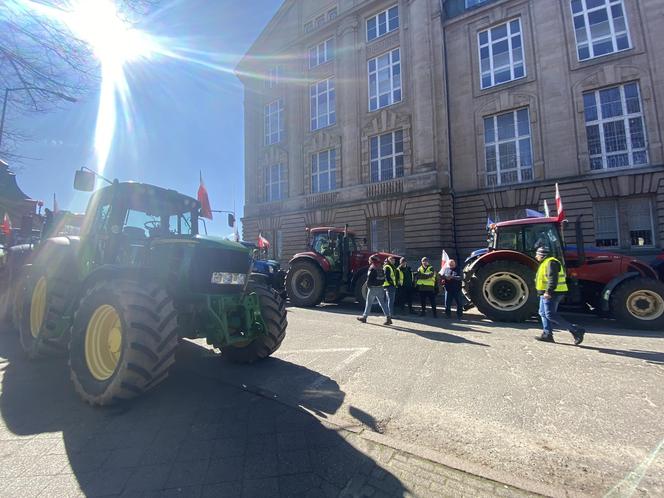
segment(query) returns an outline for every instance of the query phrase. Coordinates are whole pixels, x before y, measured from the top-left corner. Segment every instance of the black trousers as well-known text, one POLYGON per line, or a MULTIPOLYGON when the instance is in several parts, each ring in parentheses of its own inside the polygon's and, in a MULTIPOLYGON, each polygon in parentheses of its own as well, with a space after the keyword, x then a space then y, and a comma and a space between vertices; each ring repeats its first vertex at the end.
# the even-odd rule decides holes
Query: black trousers
POLYGON ((420 299, 421 307, 421 312, 425 314, 426 305, 426 301, 429 300, 432 312, 434 317, 436 316, 436 294, 433 290, 429 291, 419 290, 420 299))
POLYGON ((457 318, 462 318, 463 312, 463 298, 461 290, 451 291, 446 289, 445 308, 445 312, 447 317, 451 317, 451 308, 453 304, 456 304, 456 314, 457 318))
POLYGON ((413 289, 410 287, 399 287, 397 290, 396 305, 402 310, 406 309, 405 308, 407 304, 409 311, 413 311, 413 307, 412 299, 413 289))

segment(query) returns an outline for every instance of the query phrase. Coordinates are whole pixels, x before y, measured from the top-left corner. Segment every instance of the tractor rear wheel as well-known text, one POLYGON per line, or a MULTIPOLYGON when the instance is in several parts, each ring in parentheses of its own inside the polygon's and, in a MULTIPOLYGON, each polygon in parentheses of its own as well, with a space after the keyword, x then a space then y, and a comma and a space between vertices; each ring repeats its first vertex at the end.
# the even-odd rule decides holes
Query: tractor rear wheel
POLYGON ((316 262, 306 261, 297 261, 290 266, 286 278, 286 289, 291 302, 293 305, 301 307, 314 307, 322 302, 325 289, 325 277, 323 272, 316 262))
POLYGON ((250 284, 249 289, 257 294, 259 300, 262 318, 266 326, 266 333, 243 346, 234 346, 230 345, 222 348, 222 358, 235 363, 251 363, 257 360, 266 358, 276 351, 280 346, 286 334, 287 322, 287 313, 284 301, 277 292, 266 286, 250 284))
POLYGON ((493 321, 512 322, 522 322, 528 319, 537 312, 537 296, 534 283, 535 279, 534 271, 519 262, 501 260, 489 263, 478 270, 472 289, 472 298, 479 311, 493 321))
POLYGON ((367 275, 365 271, 365 274, 359 276, 355 284, 354 291, 354 296, 357 302, 363 307, 365 306, 366 298, 368 291, 366 283, 367 281, 367 275))
POLYGON ((619 285, 611 295, 610 306, 611 311, 616 319, 629 328, 664 331, 664 284, 656 280, 642 277, 636 277, 628 280, 619 285))
POLYGON ((45 268, 38 266, 31 266, 19 283, 19 287, 16 291, 19 297, 15 301, 15 306, 18 310, 17 314, 20 343, 27 356, 31 359, 36 359, 42 357, 64 355, 66 348, 68 330, 61 331, 56 337, 56 330, 58 323, 67 311, 68 299, 75 284, 65 276, 58 276, 50 275, 45 268))
POLYGON ((71 379, 78 394, 87 402, 93 405, 107 405, 137 397, 161 383, 167 377, 169 369, 175 360, 175 353, 178 343, 177 315, 172 299, 163 288, 155 283, 141 283, 127 279, 115 279, 97 283, 89 288, 80 302, 73 321, 69 349, 69 360, 71 379))

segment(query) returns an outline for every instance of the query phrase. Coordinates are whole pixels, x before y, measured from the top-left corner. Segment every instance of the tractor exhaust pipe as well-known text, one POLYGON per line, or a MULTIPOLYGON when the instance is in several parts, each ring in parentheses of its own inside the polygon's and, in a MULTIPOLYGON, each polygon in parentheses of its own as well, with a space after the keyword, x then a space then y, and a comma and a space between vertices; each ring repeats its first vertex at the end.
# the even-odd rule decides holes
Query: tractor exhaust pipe
POLYGON ((584 239, 582 227, 581 222, 583 215, 579 215, 576 220, 575 225, 575 234, 577 250, 578 264, 580 266, 584 264, 586 259, 585 252, 584 239))

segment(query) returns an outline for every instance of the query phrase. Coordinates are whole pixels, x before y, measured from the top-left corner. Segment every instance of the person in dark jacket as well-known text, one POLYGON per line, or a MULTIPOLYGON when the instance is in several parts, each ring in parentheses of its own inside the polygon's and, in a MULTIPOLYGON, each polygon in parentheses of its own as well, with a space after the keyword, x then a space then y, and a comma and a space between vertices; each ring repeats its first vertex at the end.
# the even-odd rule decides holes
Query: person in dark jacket
POLYGON ((356 319, 365 324, 375 301, 378 301, 381 308, 386 319, 383 325, 392 325, 391 316, 385 298, 385 292, 383 286, 385 282, 385 277, 383 269, 380 263, 380 258, 374 254, 369 258, 369 268, 367 278, 367 293, 364 314, 356 319))
POLYGON ((445 302, 445 313, 447 318, 451 318, 451 308, 454 303, 456 306, 456 313, 457 319, 461 319, 463 314, 462 280, 462 278, 457 269, 455 260, 451 259, 443 273, 443 279, 446 293, 445 302))
POLYGON ((406 304, 408 307, 409 313, 413 314, 412 296, 414 288, 413 285, 413 273, 411 268, 408 264, 406 258, 402 256, 398 269, 400 273, 401 283, 397 290, 397 302, 402 312, 405 311, 406 304))
POLYGON ((555 256, 549 256, 549 250, 545 247, 539 247, 536 252, 536 259, 540 263, 536 276, 536 289, 540 299, 539 314, 542 320, 543 334, 536 339, 545 342, 555 342, 553 336, 554 326, 565 328, 573 335, 575 345, 580 345, 584 338, 585 329, 567 321, 558 312, 558 307, 568 289, 565 269, 560 261, 555 256))

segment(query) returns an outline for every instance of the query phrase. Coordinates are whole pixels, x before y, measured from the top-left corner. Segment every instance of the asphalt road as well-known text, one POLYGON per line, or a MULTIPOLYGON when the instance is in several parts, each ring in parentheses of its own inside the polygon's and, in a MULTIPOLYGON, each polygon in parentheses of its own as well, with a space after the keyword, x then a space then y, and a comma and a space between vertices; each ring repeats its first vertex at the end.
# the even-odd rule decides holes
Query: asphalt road
POLYGON ((360 423, 377 432, 489 468, 507 477, 516 476, 551 485, 569 492, 600 496, 664 496, 664 334, 618 330, 612 322, 591 318, 581 320, 589 330, 582 348, 573 346, 570 333, 556 333, 557 345, 536 342, 537 323, 512 326, 497 325, 471 313, 465 321, 411 317, 395 320, 393 326, 382 326, 380 317, 373 316, 366 325, 357 323, 355 305, 345 304, 309 309, 289 308, 288 336, 274 358, 249 367, 232 365, 212 359, 204 371, 229 383, 242 384, 266 395, 284 398, 316 413, 352 425, 360 423))

